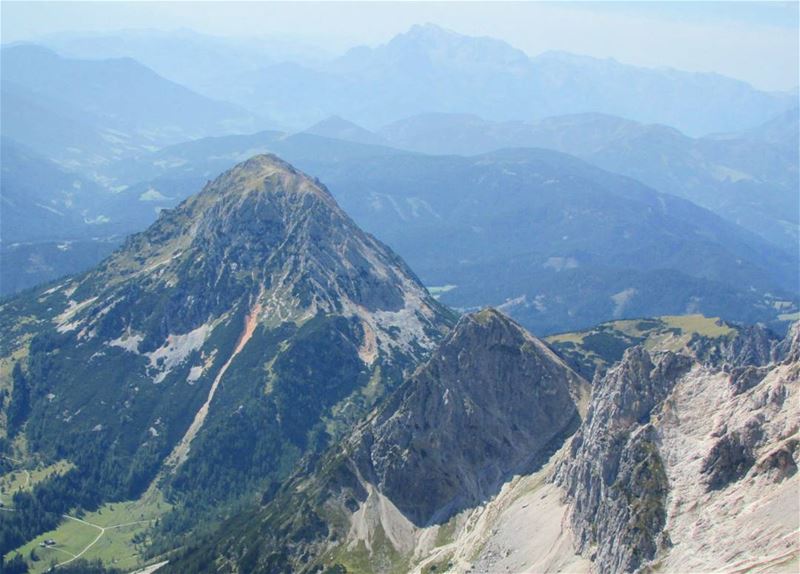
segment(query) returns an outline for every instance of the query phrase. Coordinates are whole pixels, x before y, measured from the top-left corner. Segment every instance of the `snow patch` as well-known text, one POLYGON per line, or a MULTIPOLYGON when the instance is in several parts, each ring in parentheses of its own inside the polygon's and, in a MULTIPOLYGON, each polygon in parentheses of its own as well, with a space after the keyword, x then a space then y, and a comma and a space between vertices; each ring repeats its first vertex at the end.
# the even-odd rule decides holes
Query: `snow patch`
POLYGON ((150 353, 143 354, 149 359, 148 374, 153 378, 153 382, 157 384, 163 381, 173 369, 183 363, 191 353, 201 348, 211 330, 211 324, 205 324, 190 332, 179 335, 169 335, 163 346, 150 353))
POLYGON ((565 270, 577 268, 579 265, 577 260, 572 257, 549 257, 543 265, 544 268, 552 269, 558 272, 565 270))
POLYGON ((161 192, 151 186, 139 196, 139 200, 144 202, 153 201, 163 201, 170 200, 171 198, 162 194, 161 192))
POLYGON ((106 345, 113 347, 118 347, 135 354, 139 354, 139 346, 143 339, 143 336, 139 334, 132 334, 128 332, 118 338, 107 342, 106 345))

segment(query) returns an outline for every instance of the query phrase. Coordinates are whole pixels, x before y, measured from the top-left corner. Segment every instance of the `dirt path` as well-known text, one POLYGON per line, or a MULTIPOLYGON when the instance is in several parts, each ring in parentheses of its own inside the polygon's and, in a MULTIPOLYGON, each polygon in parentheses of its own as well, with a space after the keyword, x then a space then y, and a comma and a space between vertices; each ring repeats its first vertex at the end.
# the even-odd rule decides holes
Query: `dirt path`
POLYGON ((208 414, 210 406, 222 378, 236 357, 250 340, 258 323, 258 318, 262 310, 261 299, 264 291, 262 286, 255 303, 245 320, 245 324, 234 351, 219 371, 212 384, 206 400, 194 417, 193 421, 182 439, 175 447, 165 462, 165 466, 174 470, 184 462, 188 456, 191 443, 203 425, 208 414))
MULTIPOLYGON (((102 538, 106 531, 139 524, 151 523, 154 519, 135 521, 104 527, 64 513, 62 517, 96 529, 99 531, 96 537, 76 555, 68 551, 61 548, 50 546, 44 546, 45 549, 56 551, 66 554, 71 557, 63 562, 56 564, 55 567, 66 565, 78 559, 91 549, 102 538)), ((31 478, 30 472, 26 469, 22 469, 26 476, 26 480, 23 488, 27 489, 30 484, 31 478)), ((21 464, 21 461, 2 455, 2 457, 16 464, 21 464)), ((7 507, 0 507, 2 511, 14 512, 15 509, 7 507)), ((241 341, 235 352, 234 357, 244 345, 241 341)), ((254 325, 247 336, 248 340, 254 329, 254 325)), ((163 566, 166 562, 156 566, 158 567, 163 566)), ((247 326, 244 332, 247 333, 247 326)))
MULTIPOLYGON (((63 562, 56 564, 56 568, 70 563, 84 555, 88 551, 101 539, 107 530, 114 529, 137 524, 148 523, 153 520, 146 520, 130 522, 106 527, 103 527, 93 523, 88 522, 79 518, 64 514, 63 517, 67 519, 72 520, 99 530, 99 532, 95 539, 91 542, 80 552, 76 555, 72 555, 72 558, 63 562)), ((69 552, 56 548, 49 547, 50 549, 57 550, 70 554, 69 552)))
POLYGON ((67 515, 62 515, 63 517, 83 524, 95 528, 99 530, 98 536, 79 553, 68 560, 57 564, 56 568, 70 563, 79 558, 84 554, 101 539, 105 532, 105 528, 99 526, 85 521, 81 519, 67 515))
POLYGON ((70 559, 75 559, 75 555, 70 552, 60 548, 52 546, 45 546, 44 549, 49 550, 61 552, 61 553, 66 554, 72 558, 70 559))

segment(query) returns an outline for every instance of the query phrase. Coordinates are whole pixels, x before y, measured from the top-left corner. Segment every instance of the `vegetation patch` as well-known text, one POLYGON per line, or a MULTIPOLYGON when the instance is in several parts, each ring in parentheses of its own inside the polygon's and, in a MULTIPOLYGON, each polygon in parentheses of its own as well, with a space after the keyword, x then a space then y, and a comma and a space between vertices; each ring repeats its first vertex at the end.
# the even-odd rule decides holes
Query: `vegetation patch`
POLYGON ((75 557, 100 562, 104 565, 126 571, 130 571, 143 566, 142 554, 149 540, 148 531, 170 507, 157 490, 153 489, 139 500, 105 504, 95 511, 64 519, 58 527, 42 534, 5 556, 8 561, 18 554, 25 559, 31 573, 45 572, 53 563, 62 564, 68 561, 78 561, 75 557))
POLYGON ((61 460, 53 464, 38 467, 30 470, 20 468, 0 476, 0 501, 6 506, 11 506, 13 495, 18 492, 24 492, 32 490, 36 485, 52 477, 62 475, 74 468, 73 464, 65 460, 61 460))
POLYGON ((643 345, 646 349, 670 350, 678 353, 687 346, 693 336, 716 338, 726 337, 736 333, 735 329, 717 318, 694 314, 640 319, 620 320, 604 323, 586 331, 559 334, 550 336, 545 339, 558 353, 580 373, 590 380, 596 371, 606 368, 621 359, 626 349, 635 345, 643 345))

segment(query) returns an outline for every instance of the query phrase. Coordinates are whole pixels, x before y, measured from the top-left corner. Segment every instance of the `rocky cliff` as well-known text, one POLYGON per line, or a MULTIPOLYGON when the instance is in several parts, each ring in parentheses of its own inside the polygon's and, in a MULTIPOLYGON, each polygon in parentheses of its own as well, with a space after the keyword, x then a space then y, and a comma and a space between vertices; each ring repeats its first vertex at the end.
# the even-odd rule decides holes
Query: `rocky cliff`
POLYGON ((231 524, 215 546, 192 550, 171 565, 174 571, 269 572, 309 571, 342 572, 576 572, 794 572, 798 563, 798 491, 800 365, 797 352, 800 338, 796 325, 784 341, 752 345, 765 339, 752 328, 704 344, 701 356, 694 346, 682 346, 679 352, 630 347, 619 362, 594 380, 588 409, 581 408, 584 383, 546 348, 493 310, 464 317, 432 357, 345 441, 323 457, 318 465, 304 468, 271 503, 231 524), (743 390, 735 377, 740 368, 760 368, 759 377, 743 390), (562 439, 581 420, 571 439, 562 439))
POLYGON ((798 428, 800 375, 797 353, 798 331, 796 324, 782 343, 770 342, 761 328, 744 329, 736 339, 722 341, 701 361, 667 352, 652 356, 640 348, 628 349, 620 363, 594 384, 592 402, 585 422, 572 439, 570 449, 555 471, 553 481, 564 488, 576 549, 593 561, 596 572, 631 572, 652 568, 662 571, 715 571, 731 569, 789 571, 797 562, 798 495, 797 462, 800 457, 798 428))
POLYGON ((443 521, 462 508, 479 504, 513 474, 527 474, 541 466, 580 422, 579 410, 589 386, 540 341, 493 309, 463 317, 454 331, 436 352, 361 431, 356 440, 354 462, 361 476, 372 484, 415 524, 420 526, 443 521))

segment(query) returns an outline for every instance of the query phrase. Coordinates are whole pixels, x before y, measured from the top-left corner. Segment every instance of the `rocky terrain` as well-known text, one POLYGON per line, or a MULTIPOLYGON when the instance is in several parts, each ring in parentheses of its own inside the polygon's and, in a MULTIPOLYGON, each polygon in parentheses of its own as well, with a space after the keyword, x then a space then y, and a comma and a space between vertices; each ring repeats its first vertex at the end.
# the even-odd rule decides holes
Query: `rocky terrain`
POLYGON ((580 422, 579 412, 588 397, 588 384, 573 372, 547 347, 504 316, 492 309, 464 317, 430 361, 414 375, 358 436, 353 458, 360 474, 398 507, 416 525, 445 521, 460 508, 476 505, 514 474, 527 474, 545 461, 550 449, 555 448, 580 422))
POLYGON ((632 347, 603 375, 595 378, 588 410, 580 406, 585 383, 540 343, 493 310, 463 318, 435 355, 341 446, 330 452, 314 470, 297 477, 262 512, 239 520, 213 551, 194 549, 170 565, 166 571, 187 572, 204 564, 223 572, 250 571, 429 572, 793 572, 798 565, 798 393, 800 389, 800 328, 796 325, 785 340, 770 339, 765 357, 751 352, 765 344, 760 329, 741 329, 736 336, 705 339, 700 353, 687 346, 678 352, 632 347), (742 367, 759 370, 744 390, 738 381, 742 367), (570 416, 582 421, 570 439, 563 439, 571 427, 570 416), (476 349, 473 340, 490 341, 476 349), (711 360, 710 346, 719 352, 711 360))
MULTIPOLYGON (((496 500, 501 512, 489 505, 485 512, 495 514, 488 536, 472 549, 478 556, 477 571, 560 571, 564 563, 574 564, 565 571, 621 572, 649 571, 670 572, 790 572, 796 570, 800 554, 797 461, 800 370, 797 351, 800 347, 797 324, 786 339, 772 345, 772 359, 762 366, 759 379, 743 392, 737 384, 738 368, 726 360, 709 364, 685 353, 652 352, 633 346, 605 376, 594 380, 592 401, 583 425, 551 463, 553 471, 542 475, 534 489, 541 498, 528 495, 536 475, 509 484, 509 492, 496 500), (561 536, 567 541, 531 556, 544 510, 562 527, 561 536), (507 527, 507 521, 525 530, 526 537, 507 527)), ((760 342, 758 331, 750 329, 735 337, 733 346, 744 351, 727 359, 753 364, 746 351, 760 342)))

